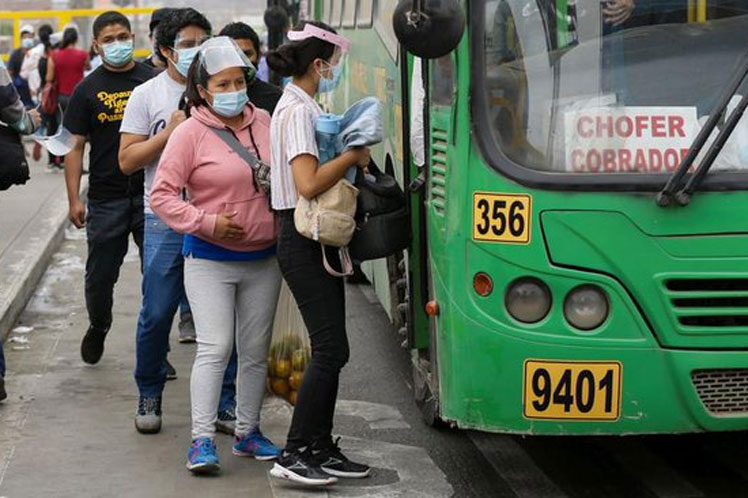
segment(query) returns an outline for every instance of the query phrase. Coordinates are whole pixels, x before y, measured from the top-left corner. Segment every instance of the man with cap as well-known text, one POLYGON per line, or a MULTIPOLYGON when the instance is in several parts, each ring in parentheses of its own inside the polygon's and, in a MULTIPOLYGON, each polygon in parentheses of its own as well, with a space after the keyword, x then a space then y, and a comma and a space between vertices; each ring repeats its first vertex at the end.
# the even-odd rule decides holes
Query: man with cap
POLYGON ((9 59, 7 68, 23 104, 28 108, 33 107, 33 103, 29 86, 28 81, 21 76, 21 71, 25 57, 28 51, 35 46, 34 37, 35 29, 29 24, 22 26, 20 33, 21 39, 21 45, 12 52, 9 59))
POLYGON ((149 38, 152 48, 152 54, 142 62, 159 71, 166 68, 166 62, 159 52, 156 37, 156 31, 161 21, 174 9, 166 8, 161 8, 153 11, 149 24, 149 38))
MULTIPOLYGON (((237 22, 229 24, 222 29, 218 36, 227 36, 233 39, 241 50, 250 61, 256 69, 259 64, 261 56, 261 50, 259 37, 253 28, 246 24, 241 22, 237 22)), ((272 115, 283 92, 279 87, 272 85, 261 80, 255 75, 247 85, 247 94, 253 105, 265 110, 272 115)))

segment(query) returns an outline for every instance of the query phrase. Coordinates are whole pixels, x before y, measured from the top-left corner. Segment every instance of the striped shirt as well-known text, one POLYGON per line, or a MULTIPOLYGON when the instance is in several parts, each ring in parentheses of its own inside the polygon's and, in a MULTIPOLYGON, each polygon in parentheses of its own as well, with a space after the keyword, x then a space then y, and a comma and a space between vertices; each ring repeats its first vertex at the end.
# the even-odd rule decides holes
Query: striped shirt
POLYGON ((271 174, 271 200, 273 209, 278 210, 295 209, 299 196, 295 183, 291 163, 296 157, 306 154, 311 155, 319 159, 319 153, 315 135, 316 121, 322 111, 315 101, 302 89, 290 82, 286 87, 273 115, 271 126, 271 141, 272 151, 271 174))

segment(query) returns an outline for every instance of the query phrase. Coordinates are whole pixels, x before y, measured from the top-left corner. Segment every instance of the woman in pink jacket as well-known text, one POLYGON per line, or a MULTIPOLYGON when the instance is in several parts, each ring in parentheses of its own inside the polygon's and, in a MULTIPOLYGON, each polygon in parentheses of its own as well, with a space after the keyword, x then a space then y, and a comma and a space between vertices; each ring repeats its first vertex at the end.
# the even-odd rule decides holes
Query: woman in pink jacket
POLYGON ((265 389, 268 352, 281 277, 275 255, 278 224, 267 197, 256 180, 251 166, 234 148, 243 147, 266 163, 270 160, 270 115, 247 102, 246 86, 255 75, 254 67, 231 39, 218 36, 204 43, 190 70, 186 93, 190 117, 175 130, 163 152, 151 194, 151 205, 157 215, 176 231, 187 234, 184 241, 184 283, 195 321, 198 347, 191 378, 192 444, 188 453, 187 468, 196 473, 212 473, 220 469, 214 438, 216 417, 223 375, 235 341, 238 355, 237 416, 233 454, 240 456, 253 456, 258 459, 275 459, 281 451, 259 432, 259 416, 265 389), (228 130, 231 145, 219 136, 216 130, 228 130), (185 188, 189 202, 182 195, 185 188))

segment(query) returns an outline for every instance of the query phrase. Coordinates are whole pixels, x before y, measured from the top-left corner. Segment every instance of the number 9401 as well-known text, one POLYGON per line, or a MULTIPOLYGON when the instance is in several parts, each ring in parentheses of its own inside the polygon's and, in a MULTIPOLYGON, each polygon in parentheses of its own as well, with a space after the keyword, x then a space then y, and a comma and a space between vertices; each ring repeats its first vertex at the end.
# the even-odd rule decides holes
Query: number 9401
POLYGON ((526 418, 581 420, 616 420, 620 417, 622 366, 620 362, 562 362, 535 360, 525 361, 524 383, 524 414, 526 418))

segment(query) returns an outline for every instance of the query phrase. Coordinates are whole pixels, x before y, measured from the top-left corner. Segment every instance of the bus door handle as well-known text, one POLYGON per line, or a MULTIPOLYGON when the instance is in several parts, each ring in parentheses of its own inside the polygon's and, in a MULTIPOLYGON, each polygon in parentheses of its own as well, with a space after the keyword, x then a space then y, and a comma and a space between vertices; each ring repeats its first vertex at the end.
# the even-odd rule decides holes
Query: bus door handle
POLYGON ((426 183, 426 173, 425 168, 422 168, 418 176, 412 180, 408 187, 408 190, 413 193, 420 191, 426 183))

